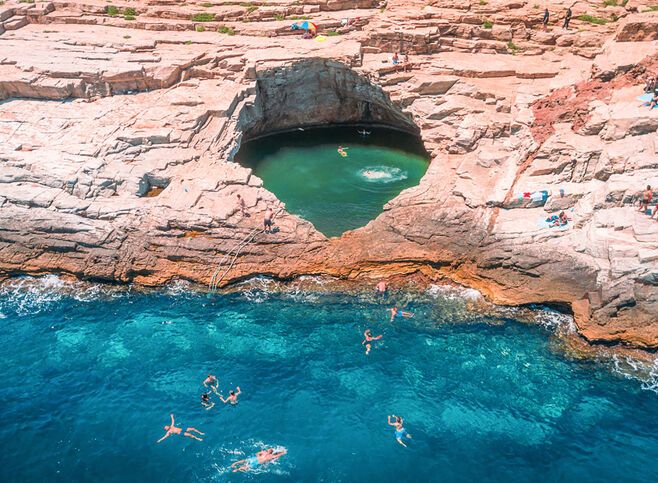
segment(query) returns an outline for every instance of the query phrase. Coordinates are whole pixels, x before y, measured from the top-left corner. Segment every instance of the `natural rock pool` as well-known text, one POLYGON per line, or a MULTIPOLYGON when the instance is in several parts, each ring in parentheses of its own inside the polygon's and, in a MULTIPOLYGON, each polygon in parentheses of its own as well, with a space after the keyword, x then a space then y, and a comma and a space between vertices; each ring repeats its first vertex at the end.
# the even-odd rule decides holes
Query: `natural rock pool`
POLYGON ((242 164, 253 168, 256 175, 262 179, 265 187, 285 203, 288 211, 310 221, 319 231, 328 236, 338 236, 345 232, 365 225, 381 213, 385 204, 406 188, 417 185, 428 166, 428 159, 419 140, 408 134, 388 129, 365 127, 371 134, 365 137, 357 132, 365 129, 359 127, 338 127, 293 132, 265 137, 244 144, 235 159, 242 164), (340 145, 345 148, 345 157, 338 152, 340 145))
POLYGON ((611 372, 606 365, 564 358, 551 327, 567 321, 551 312, 536 312, 546 326, 521 324, 512 311, 485 316, 469 309, 469 297, 437 290, 417 294, 398 293, 383 301, 365 295, 320 293, 297 288, 272 294, 271 283, 248 287, 238 294, 206 297, 183 286, 149 294, 97 286, 70 286, 51 276, 41 280, 17 282, 0 290, 0 366, 2 411, 0 473, 3 481, 235 481, 652 481, 658 469, 658 442, 655 423, 658 396, 611 372), (229 475, 230 464, 266 446, 286 447, 289 454, 255 474, 229 475), (221 393, 238 385, 243 389, 237 407, 220 404, 206 412, 200 405, 201 384, 209 370, 218 376, 221 393), (182 427, 192 426, 205 432, 203 443, 175 435, 156 445, 172 411, 182 427), (406 449, 397 444, 385 418, 391 414, 401 415, 412 438, 406 449), (367 357, 360 340, 366 327, 384 336, 367 357), (397 301, 416 315, 390 323, 386 308, 397 301))

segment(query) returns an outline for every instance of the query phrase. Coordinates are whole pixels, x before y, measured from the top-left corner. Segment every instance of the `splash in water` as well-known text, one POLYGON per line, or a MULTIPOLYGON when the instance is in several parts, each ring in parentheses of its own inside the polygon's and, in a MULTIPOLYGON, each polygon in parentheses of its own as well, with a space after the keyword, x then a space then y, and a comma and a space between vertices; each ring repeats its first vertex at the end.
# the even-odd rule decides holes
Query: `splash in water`
POLYGON ((376 183, 389 183, 406 180, 408 176, 406 171, 402 170, 399 168, 384 166, 372 166, 359 170, 359 176, 369 182, 376 183))

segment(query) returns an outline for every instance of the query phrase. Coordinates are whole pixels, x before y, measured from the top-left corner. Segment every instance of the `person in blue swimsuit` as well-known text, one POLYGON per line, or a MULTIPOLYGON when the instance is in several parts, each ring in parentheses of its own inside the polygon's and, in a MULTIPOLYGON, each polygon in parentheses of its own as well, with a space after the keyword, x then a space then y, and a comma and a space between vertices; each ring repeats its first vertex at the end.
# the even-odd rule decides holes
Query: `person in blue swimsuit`
POLYGON ((236 462, 231 465, 233 472, 246 472, 254 469, 261 465, 269 463, 281 457, 287 453, 286 449, 275 452, 273 448, 268 448, 267 450, 259 451, 256 455, 236 462))
POLYGON ((390 321, 393 322, 395 318, 403 317, 405 318, 409 318, 413 317, 414 314, 410 312, 401 311, 398 307, 394 307, 390 309, 387 309, 391 312, 391 316, 390 321))
POLYGON ((398 443, 406 448, 406 445, 401 438, 405 437, 411 439, 412 437, 406 430, 403 426, 403 420, 400 416, 392 415, 388 417, 388 425, 395 427, 395 437, 398 443), (390 419, 393 418, 393 421, 390 419))

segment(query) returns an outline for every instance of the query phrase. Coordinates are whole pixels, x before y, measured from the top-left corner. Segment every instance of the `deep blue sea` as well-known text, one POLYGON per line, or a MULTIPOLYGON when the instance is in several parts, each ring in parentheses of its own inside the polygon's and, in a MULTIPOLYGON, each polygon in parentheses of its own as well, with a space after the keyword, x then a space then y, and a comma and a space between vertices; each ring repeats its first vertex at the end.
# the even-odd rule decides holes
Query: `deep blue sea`
POLYGON ((277 293, 251 286, 236 294, 209 296, 191 291, 184 286, 148 293, 94 286, 68 285, 50 276, 44 280, 16 282, 0 290, 0 448, 0 481, 41 482, 67 481, 160 482, 215 481, 482 482, 535 481, 539 482, 656 481, 658 466, 658 395, 637 380, 624 377, 609 363, 573 360, 567 357, 555 332, 562 318, 541 312, 536 319, 545 325, 521 323, 512 311, 486 315, 469 309, 472 299, 446 292, 392 294, 386 302, 366 295, 321 293, 297 289, 277 293), (218 376, 222 394, 239 385, 242 390, 237 407, 222 404, 206 412, 200 405, 201 383, 209 371, 218 376), (254 474, 232 474, 230 464, 269 446, 286 448, 289 454, 254 474), (202 443, 176 435, 156 445, 171 412, 182 427, 192 426, 206 433, 202 443), (397 444, 386 419, 389 414, 401 415, 411 436, 406 449, 397 444), (389 321, 386 307, 397 302, 415 313, 414 318, 389 321), (361 341, 365 328, 384 337, 366 357, 361 341))

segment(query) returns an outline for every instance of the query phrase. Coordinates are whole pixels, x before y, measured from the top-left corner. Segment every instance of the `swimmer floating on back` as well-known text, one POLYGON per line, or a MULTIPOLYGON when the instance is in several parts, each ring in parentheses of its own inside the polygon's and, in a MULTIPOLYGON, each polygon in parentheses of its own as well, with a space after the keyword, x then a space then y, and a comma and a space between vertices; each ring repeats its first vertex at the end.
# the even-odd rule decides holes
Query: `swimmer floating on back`
POLYGON ((387 309, 391 312, 391 316, 390 321, 393 322, 393 320, 397 317, 411 318, 414 314, 410 312, 407 312, 399 310, 398 307, 394 307, 390 309, 387 309))
POLYGON ((220 397, 221 401, 225 404, 230 402, 232 405, 236 405, 238 403, 237 399, 241 392, 240 388, 241 387, 237 386, 237 392, 233 391, 234 390, 229 391, 229 396, 225 400, 221 395, 220 397))
POLYGON ((337 150, 337 151, 341 156, 346 157, 347 157, 348 154, 347 154, 346 150, 350 148, 347 147, 339 146, 337 150))
POLYGON ((246 472, 255 469, 257 466, 269 463, 281 457, 287 453, 286 449, 275 452, 273 448, 268 448, 267 450, 261 451, 254 456, 236 462, 231 465, 233 472, 246 472))
POLYGON ((398 443, 407 448, 406 444, 401 439, 406 436, 406 438, 411 439, 412 437, 406 430, 403 426, 404 421, 401 417, 394 415, 388 417, 388 425, 395 427, 395 437, 398 443), (391 417, 395 419, 391 422, 391 417))
POLYGON ((182 432, 185 437, 188 437, 194 439, 198 441, 202 441, 204 440, 191 433, 195 432, 201 435, 206 434, 192 427, 188 427, 183 433, 183 429, 175 426, 174 415, 170 413, 171 421, 171 425, 163 426, 166 432, 164 436, 156 442, 159 443, 173 434, 180 435, 182 432))
POLYGON ((364 339, 361 344, 366 346, 366 350, 365 354, 368 355, 371 349, 371 345, 370 342, 382 339, 383 335, 379 335, 375 337, 372 336, 371 331, 372 330, 368 329, 364 332, 364 339))
POLYGON ((218 379, 213 375, 209 373, 207 377, 203 382, 203 384, 206 388, 210 388, 216 394, 218 394, 218 379))

